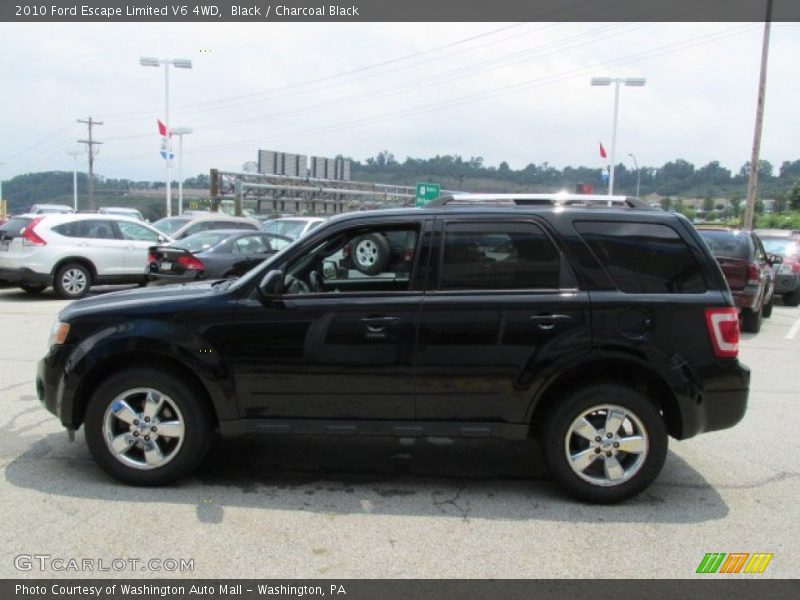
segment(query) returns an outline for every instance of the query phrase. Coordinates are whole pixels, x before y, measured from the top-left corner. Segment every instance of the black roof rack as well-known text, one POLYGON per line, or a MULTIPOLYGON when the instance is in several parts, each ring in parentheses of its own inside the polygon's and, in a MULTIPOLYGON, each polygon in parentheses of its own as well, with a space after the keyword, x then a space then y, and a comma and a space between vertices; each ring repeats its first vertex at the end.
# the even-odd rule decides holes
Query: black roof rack
POLYGON ((428 203, 424 208, 438 208, 456 206, 473 206, 477 205, 486 206, 560 206, 606 208, 622 208, 652 210, 661 210, 651 206, 638 198, 622 196, 593 195, 560 193, 546 194, 511 194, 507 193, 491 194, 481 193, 479 194, 450 194, 441 196, 437 199, 428 203))

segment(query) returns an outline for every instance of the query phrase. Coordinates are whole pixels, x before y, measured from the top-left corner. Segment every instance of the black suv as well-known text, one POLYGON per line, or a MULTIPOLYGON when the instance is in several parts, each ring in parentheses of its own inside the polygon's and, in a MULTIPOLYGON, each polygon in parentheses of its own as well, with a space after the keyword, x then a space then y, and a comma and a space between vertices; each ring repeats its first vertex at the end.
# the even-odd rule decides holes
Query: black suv
POLYGON ((83 424, 91 454, 108 473, 130 484, 162 485, 192 472, 202 461, 215 433, 308 433, 410 437, 538 437, 551 472, 576 498, 611 503, 638 494, 656 478, 666 458, 668 435, 681 439, 735 425, 745 414, 750 371, 737 361, 739 330, 736 308, 718 263, 688 220, 621 197, 538 195, 449 196, 425 208, 351 213, 336 217, 238 279, 119 292, 76 301, 61 312, 37 374, 37 395, 71 432, 83 424), (409 267, 389 263, 375 276, 356 271, 342 278, 340 264, 354 241, 374 234, 415 240, 409 267))

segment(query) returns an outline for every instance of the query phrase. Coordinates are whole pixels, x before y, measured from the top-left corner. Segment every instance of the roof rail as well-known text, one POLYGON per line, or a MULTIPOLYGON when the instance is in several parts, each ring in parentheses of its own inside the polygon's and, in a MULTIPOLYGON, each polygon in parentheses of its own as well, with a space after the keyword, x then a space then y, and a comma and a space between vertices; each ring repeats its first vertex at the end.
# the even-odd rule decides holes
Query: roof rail
POLYGON ((441 196, 437 199, 428 203, 424 208, 432 208, 454 206, 486 205, 491 206, 561 206, 607 208, 629 208, 649 210, 658 210, 638 198, 622 196, 595 195, 556 193, 550 194, 511 194, 507 193, 491 194, 481 193, 479 194, 450 194, 441 196))

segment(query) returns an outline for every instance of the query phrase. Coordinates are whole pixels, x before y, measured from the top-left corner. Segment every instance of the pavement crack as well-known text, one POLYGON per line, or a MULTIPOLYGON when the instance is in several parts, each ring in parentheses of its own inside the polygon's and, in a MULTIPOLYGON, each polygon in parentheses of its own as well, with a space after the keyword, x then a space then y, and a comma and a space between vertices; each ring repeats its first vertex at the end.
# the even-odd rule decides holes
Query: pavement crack
POLYGON ((439 500, 436 498, 444 493, 436 491, 432 492, 432 501, 434 506, 444 514, 449 514, 446 508, 449 505, 456 509, 456 511, 461 514, 462 521, 469 522, 469 514, 471 507, 469 500, 464 498, 461 504, 459 502, 462 494, 466 488, 466 483, 463 483, 452 497, 439 500))
MULTIPOLYGON (((13 384, 2 388, 0 388, 0 392, 3 392, 12 390, 12 389, 26 385, 33 385, 34 381, 30 380, 22 382, 13 384)), ((2 360, 6 360, 8 359, 4 359, 2 360)))

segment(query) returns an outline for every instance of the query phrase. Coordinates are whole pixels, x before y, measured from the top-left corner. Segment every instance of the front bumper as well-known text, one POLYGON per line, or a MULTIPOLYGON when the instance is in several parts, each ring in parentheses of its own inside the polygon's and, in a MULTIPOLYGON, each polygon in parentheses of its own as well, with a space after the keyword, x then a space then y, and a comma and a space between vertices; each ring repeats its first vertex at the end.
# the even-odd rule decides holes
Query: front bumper
POLYGON ((46 356, 41 359, 37 365, 36 388, 38 398, 45 408, 59 419, 64 426, 70 429, 77 429, 74 421, 73 400, 72 395, 64 393, 68 384, 65 374, 65 365, 69 351, 69 346, 53 346, 46 356))

